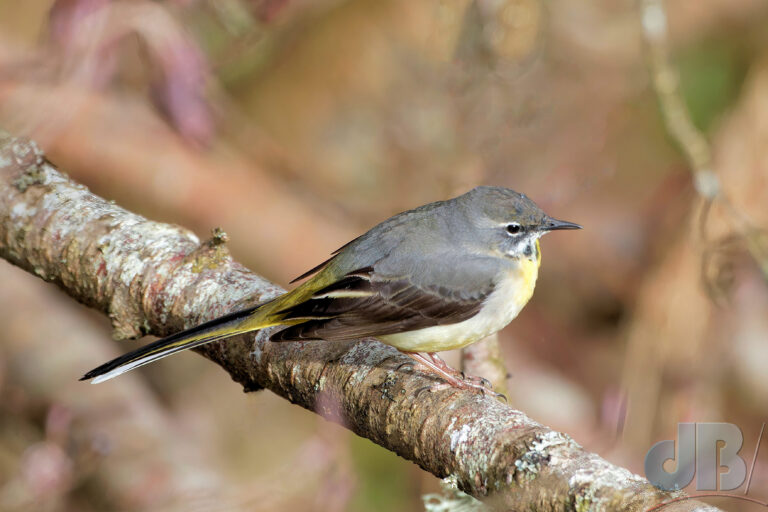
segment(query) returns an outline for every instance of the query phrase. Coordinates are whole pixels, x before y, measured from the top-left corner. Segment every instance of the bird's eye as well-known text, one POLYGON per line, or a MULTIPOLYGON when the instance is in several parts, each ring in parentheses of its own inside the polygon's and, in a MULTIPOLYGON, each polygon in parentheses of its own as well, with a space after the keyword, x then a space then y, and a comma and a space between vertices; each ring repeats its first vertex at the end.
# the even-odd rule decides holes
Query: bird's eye
POLYGON ((511 223, 506 226, 506 228, 507 232, 511 234, 517 234, 521 232, 522 228, 520 224, 515 223, 511 223))

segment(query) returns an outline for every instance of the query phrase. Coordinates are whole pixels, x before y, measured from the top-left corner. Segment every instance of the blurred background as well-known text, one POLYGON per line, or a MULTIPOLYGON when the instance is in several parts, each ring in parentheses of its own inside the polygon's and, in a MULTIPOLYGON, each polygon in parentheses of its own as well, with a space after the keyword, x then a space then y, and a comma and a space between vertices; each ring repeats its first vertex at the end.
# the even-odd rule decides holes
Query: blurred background
MULTIPOLYGON (((745 435, 742 455, 750 466, 761 425, 768 415, 768 244, 762 229, 768 225, 768 6, 761 0, 584 1, 541 0, 0 0, 0 126, 13 134, 33 137, 60 168, 98 194, 150 218, 186 226, 205 238, 215 226, 227 231, 234 258, 282 286, 350 239, 394 213, 487 183, 524 191, 551 215, 585 225, 584 231, 546 236, 538 287, 531 303, 499 337, 508 369, 509 403, 612 461, 642 475, 644 454, 655 441, 676 438, 677 422, 723 421, 738 424, 745 435), (701 198, 714 191, 713 171, 723 189, 713 202, 701 198)), ((423 511, 422 494, 439 491, 439 481, 414 465, 267 392, 245 394, 218 367, 193 354, 182 354, 97 387, 76 382, 83 371, 137 345, 111 341, 109 321, 27 273, 0 261, 0 511, 212 510, 423 511)), ((749 495, 768 501, 768 446, 762 446, 749 495)), ((728 509, 750 510, 742 502, 714 500, 728 509)))

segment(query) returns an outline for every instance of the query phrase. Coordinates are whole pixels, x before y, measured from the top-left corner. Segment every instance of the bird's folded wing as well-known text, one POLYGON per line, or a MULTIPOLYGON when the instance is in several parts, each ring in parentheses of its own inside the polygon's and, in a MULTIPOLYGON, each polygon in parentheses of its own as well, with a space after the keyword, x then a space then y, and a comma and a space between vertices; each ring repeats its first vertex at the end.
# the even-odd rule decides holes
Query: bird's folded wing
POLYGON ((284 320, 302 321, 272 335, 272 341, 292 341, 318 339, 332 340, 349 340, 369 336, 376 336, 419 329, 432 326, 457 323, 472 317, 480 310, 483 302, 492 291, 494 285, 489 281, 470 290, 436 286, 415 285, 414 279, 407 277, 391 277, 378 275, 372 267, 366 267, 349 273, 334 283, 317 291, 307 300, 281 311, 284 320))

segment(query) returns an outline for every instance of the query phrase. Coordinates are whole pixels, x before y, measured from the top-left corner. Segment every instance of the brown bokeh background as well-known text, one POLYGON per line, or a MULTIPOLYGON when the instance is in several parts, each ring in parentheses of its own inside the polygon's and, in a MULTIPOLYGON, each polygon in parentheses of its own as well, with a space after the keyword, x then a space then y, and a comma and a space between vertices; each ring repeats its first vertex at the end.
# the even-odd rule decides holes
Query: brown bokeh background
MULTIPOLYGON (((642 474, 644 454, 655 441, 675 438, 678 421, 726 421, 741 426, 748 466, 768 407, 768 265, 765 236, 755 228, 768 226, 768 9, 762 0, 671 0, 666 3, 671 63, 680 74, 679 90, 695 126, 703 132, 730 208, 717 202, 705 217, 687 160, 665 128, 643 43, 640 8, 634 2, 538 0, 165 0, 0 0, 0 128, 36 139, 56 165, 95 192, 145 216, 190 227, 203 238, 216 226, 228 232, 232 254, 255 271, 283 286, 351 238, 396 212, 486 184, 508 186, 528 194, 552 215, 584 224, 584 231, 553 234, 543 239, 543 265, 534 299, 500 337, 511 378, 509 403, 616 463, 642 474)), ((108 321, 34 277, 0 261, 0 511, 138 510, 361 511, 422 510, 421 494, 438 491, 438 481, 415 466, 267 392, 244 394, 220 369, 194 354, 182 354, 98 387, 75 382, 82 372, 136 344, 111 341, 108 321)), ((768 501, 768 447, 762 446, 749 492, 768 501)), ((713 502, 731 509, 748 506, 720 499, 713 502)))

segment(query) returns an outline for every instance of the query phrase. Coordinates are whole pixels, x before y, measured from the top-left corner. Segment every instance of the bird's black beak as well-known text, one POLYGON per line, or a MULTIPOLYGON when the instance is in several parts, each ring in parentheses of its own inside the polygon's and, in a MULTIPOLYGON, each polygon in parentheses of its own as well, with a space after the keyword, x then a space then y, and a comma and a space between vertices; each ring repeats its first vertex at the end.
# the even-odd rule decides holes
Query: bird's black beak
POLYGON ((565 230, 582 229, 582 226, 571 222, 559 220, 549 217, 547 217, 542 224, 542 229, 546 231, 561 230, 565 230))

